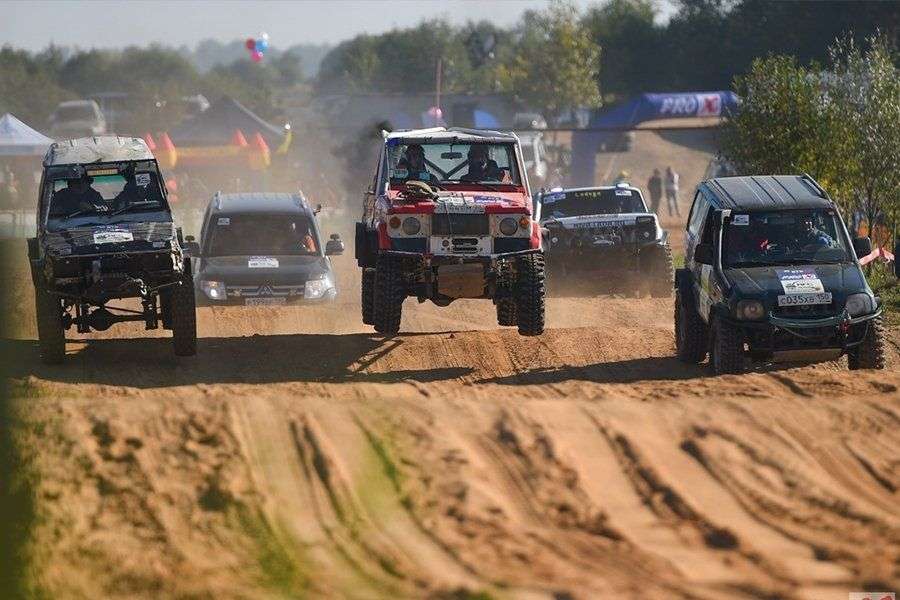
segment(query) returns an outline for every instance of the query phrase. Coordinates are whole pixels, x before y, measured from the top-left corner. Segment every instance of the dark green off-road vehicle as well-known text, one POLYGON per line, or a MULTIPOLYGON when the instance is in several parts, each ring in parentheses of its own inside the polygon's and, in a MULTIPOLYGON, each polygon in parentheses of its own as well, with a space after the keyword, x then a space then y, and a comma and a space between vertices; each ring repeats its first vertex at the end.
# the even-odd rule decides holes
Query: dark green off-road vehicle
POLYGON ((729 177, 712 179, 699 184, 686 228, 685 267, 676 272, 675 326, 677 354, 684 362, 699 363, 708 355, 715 373, 737 373, 743 371, 749 359, 777 362, 833 360, 846 353, 850 369, 882 369, 885 365, 885 338, 881 304, 867 283, 857 258, 871 253, 869 238, 851 239, 835 204, 810 176, 729 177))
POLYGON ((65 331, 74 326, 79 333, 107 329, 116 322, 143 321, 148 330, 161 326, 172 331, 175 355, 184 356, 196 353, 196 315, 190 262, 184 255, 180 229, 176 229, 157 162, 142 139, 104 136, 56 142, 50 148, 43 161, 44 170, 37 210, 37 237, 27 240, 34 288, 41 356, 45 363, 60 363, 65 357, 65 331), (140 298, 140 308, 108 305, 109 300, 140 298))

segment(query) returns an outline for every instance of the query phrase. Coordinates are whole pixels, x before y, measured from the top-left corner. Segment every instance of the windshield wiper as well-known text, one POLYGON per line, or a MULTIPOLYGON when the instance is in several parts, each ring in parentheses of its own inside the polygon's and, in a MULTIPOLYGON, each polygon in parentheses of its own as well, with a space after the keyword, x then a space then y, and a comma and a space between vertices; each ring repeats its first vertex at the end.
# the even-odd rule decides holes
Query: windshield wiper
POLYGON ((144 201, 132 202, 113 212, 108 215, 110 217, 118 215, 128 211, 134 207, 145 206, 149 204, 158 205, 158 202, 154 200, 146 200, 144 201))

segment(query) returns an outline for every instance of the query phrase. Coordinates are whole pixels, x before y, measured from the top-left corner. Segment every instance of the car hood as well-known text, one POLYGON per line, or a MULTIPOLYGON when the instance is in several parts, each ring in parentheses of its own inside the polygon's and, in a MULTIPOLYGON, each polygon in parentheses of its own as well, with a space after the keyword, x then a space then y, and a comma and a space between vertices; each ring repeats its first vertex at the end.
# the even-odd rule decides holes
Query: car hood
POLYGON ((560 227, 564 229, 596 228, 634 226, 638 216, 654 216, 646 213, 617 213, 615 214, 601 214, 556 218, 548 218, 543 220, 542 224, 547 227, 560 227))
POLYGON ((113 224, 95 225, 81 225, 55 231, 47 231, 44 235, 44 244, 49 254, 93 254, 111 252, 155 250, 166 248, 175 238, 175 225, 170 221, 133 221, 113 224))
POLYGON ((332 272, 330 263, 326 257, 318 256, 269 255, 271 256, 236 256, 199 258, 199 266, 195 271, 195 278, 210 281, 223 281, 228 285, 293 284, 299 284, 311 279, 320 278, 323 274, 332 272))
POLYGON ((777 297, 788 293, 821 292, 830 292, 835 306, 842 306, 848 295, 868 290, 862 271, 855 263, 838 264, 787 266, 731 268, 725 270, 726 276, 736 289, 740 297, 765 299, 771 306, 777 304, 777 297))

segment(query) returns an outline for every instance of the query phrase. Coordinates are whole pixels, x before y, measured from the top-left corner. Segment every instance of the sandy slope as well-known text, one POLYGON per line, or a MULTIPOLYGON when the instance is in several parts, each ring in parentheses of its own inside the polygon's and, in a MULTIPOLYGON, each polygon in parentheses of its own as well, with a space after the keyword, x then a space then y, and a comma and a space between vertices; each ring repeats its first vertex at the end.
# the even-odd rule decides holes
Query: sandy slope
POLYGON ((670 300, 551 298, 546 335, 528 339, 495 325, 490 303, 459 302, 446 309, 406 302, 402 335, 385 339, 360 327, 352 259, 341 259, 343 295, 335 305, 305 309, 200 309, 200 355, 175 361, 165 334, 125 325, 70 345, 67 365, 49 368, 38 364, 28 291, 10 299, 21 325, 6 344, 21 359, 13 368, 36 472, 39 518, 33 546, 34 585, 55 597, 205 597, 464 598, 480 590, 498 598, 845 598, 849 589, 900 587, 900 400, 896 332, 890 371, 849 373, 842 362, 721 377, 673 360, 670 300))

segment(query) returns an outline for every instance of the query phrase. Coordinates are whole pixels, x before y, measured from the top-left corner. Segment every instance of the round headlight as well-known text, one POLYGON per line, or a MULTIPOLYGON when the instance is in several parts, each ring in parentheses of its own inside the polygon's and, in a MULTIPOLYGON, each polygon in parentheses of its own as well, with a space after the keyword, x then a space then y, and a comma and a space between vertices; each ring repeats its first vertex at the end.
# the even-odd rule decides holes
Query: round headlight
POLYGON ((846 303, 846 311, 853 317, 864 315, 872 312, 873 309, 871 297, 866 293, 858 293, 848 296, 846 303))
POLYGON ((412 236, 417 234, 421 229, 421 223, 417 218, 413 217, 406 217, 402 223, 402 230, 405 235, 412 236))
POLYGON ((737 305, 736 311, 738 319, 745 320, 757 320, 762 318, 765 314, 765 310, 763 304, 757 300, 742 300, 737 305))
POLYGON ((518 229, 518 224, 516 219, 510 217, 506 217, 500 221, 499 226, 500 231, 503 235, 510 236, 514 235, 518 229))
POLYGON ((395 216, 394 216, 389 219, 389 224, 392 229, 396 229, 400 226, 401 222, 399 217, 395 216))

